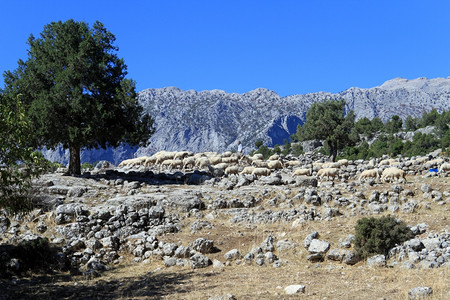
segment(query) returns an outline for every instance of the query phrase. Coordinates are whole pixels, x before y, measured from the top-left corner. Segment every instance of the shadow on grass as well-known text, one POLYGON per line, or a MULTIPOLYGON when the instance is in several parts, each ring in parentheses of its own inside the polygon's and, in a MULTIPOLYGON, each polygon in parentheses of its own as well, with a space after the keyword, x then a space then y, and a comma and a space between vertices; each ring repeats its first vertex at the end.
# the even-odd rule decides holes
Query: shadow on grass
MULTIPOLYGON (((82 281, 78 282, 66 274, 59 274, 50 276, 46 275, 41 275, 29 278, 23 278, 11 280, 0 280, 0 299, 106 299, 161 299, 166 296, 179 298, 188 295, 194 288, 189 280, 193 276, 203 276, 207 277, 214 276, 214 274, 203 274, 190 271, 192 272, 155 273, 151 272, 139 277, 126 277, 118 279, 98 279, 94 281, 82 281)), ((207 289, 213 288, 213 285, 208 285, 207 289)), ((194 289, 198 291, 198 286, 194 289)))

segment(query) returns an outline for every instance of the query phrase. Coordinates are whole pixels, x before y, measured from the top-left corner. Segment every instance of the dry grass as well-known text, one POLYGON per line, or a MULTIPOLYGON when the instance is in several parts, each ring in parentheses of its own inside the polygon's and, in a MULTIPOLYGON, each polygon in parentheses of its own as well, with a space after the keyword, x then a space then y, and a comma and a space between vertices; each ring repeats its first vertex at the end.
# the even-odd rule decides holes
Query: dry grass
MULTIPOLYGON (((126 255, 121 264, 104 273, 102 277, 92 280, 86 280, 82 277, 73 277, 31 278, 21 284, 20 294, 12 294, 40 298, 55 298, 118 299, 206 299, 212 296, 232 293, 238 299, 295 299, 300 296, 285 296, 284 289, 287 285, 300 284, 307 286, 303 297, 310 299, 407 299, 408 290, 418 286, 431 286, 434 294, 430 299, 450 299, 450 276, 448 268, 427 269, 372 268, 361 262, 352 266, 326 260, 321 263, 309 263, 306 258, 308 253, 302 246, 304 238, 314 230, 320 232, 320 238, 331 243, 331 248, 339 248, 339 240, 354 232, 354 227, 360 216, 337 217, 329 221, 320 221, 308 222, 295 228, 290 224, 284 223, 247 225, 230 223, 230 216, 220 215, 212 221, 215 229, 204 229, 194 234, 190 234, 190 224, 198 219, 191 217, 183 220, 184 227, 181 232, 160 237, 160 240, 186 245, 200 237, 211 239, 220 252, 208 254, 208 258, 224 261, 223 255, 230 250, 236 248, 244 255, 271 234, 278 240, 287 239, 298 244, 296 248, 281 253, 276 250, 275 254, 284 262, 282 268, 275 268, 270 264, 263 266, 249 265, 232 263, 222 268, 191 269, 187 267, 174 267, 166 268, 161 260, 154 259, 148 263, 134 263, 132 257, 126 255)), ((399 212, 394 215, 409 224, 427 223, 430 231, 440 232, 450 228, 448 204, 440 205, 430 200, 429 209, 422 205, 415 213, 409 214, 399 212)), ((443 192, 449 189, 450 178, 432 178, 408 177, 408 183, 402 187, 415 191, 414 199, 419 202, 425 202, 420 186, 424 183, 429 183, 434 188, 443 192)), ((391 186, 387 183, 365 188, 364 194, 368 197, 374 188, 380 191, 391 190, 391 186)), ((0 289, 17 289, 18 284, 0 283, 0 289)), ((278 193, 270 190, 264 197, 268 200, 278 193)), ((289 193, 288 198, 296 195, 295 190, 289 193)))

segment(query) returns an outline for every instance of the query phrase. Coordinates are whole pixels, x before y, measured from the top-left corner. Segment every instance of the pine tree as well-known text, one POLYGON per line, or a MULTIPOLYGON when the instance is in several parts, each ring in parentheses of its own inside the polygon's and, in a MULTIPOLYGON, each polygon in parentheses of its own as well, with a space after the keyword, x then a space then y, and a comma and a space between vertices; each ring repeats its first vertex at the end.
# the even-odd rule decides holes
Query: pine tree
POLYGON ((91 29, 86 23, 69 20, 65 22, 53 22, 45 26, 39 38, 34 38, 32 34, 28 40, 29 48, 27 61, 19 60, 17 70, 5 73, 5 92, 14 95, 22 94, 24 100, 29 108, 27 112, 31 120, 35 134, 35 146, 46 146, 50 148, 62 147, 70 150, 69 175, 80 175, 80 148, 90 149, 95 148, 117 147, 123 142, 133 145, 145 145, 153 132, 153 121, 148 114, 143 114, 143 109, 138 103, 134 80, 124 78, 127 74, 125 62, 116 55, 118 48, 114 46, 115 36, 107 30, 100 22, 96 22, 91 29))

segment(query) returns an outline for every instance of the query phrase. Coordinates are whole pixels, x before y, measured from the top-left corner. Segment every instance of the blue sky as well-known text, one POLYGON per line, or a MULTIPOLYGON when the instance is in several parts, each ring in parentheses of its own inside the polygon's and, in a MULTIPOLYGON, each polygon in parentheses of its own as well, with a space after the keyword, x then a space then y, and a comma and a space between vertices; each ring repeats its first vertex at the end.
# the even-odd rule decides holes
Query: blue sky
POLYGON ((433 78, 450 76, 450 0, 434 0, 349 1, 345 0, 297 1, 282 0, 274 1, 219 0, 177 1, 164 0, 158 1, 108 1, 82 0, 74 1, 0 0, 0 72, 15 69, 19 58, 26 59, 27 39, 31 33, 37 37, 45 25, 53 21, 73 19, 93 24, 97 19, 116 36, 116 45, 120 48, 119 53, 128 66, 128 77, 136 80, 138 90, 175 86, 184 89, 206 90, 215 89, 241 93, 260 87, 268 88, 283 96, 321 91, 339 92, 351 87, 367 88, 381 85, 384 81, 398 77, 410 79, 421 77, 433 78))

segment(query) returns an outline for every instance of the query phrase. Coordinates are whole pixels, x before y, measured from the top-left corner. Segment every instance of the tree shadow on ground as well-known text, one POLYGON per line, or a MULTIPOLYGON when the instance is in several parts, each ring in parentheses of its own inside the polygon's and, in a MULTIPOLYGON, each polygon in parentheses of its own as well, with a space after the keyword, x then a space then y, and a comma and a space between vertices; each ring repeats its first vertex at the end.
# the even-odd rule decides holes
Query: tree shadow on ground
MULTIPOLYGON (((214 276, 214 274, 204 274, 191 271, 189 272, 156 273, 150 272, 142 276, 134 277, 125 277, 118 279, 99 279, 91 281, 82 281, 78 282, 68 274, 46 275, 40 275, 28 278, 22 278, 10 280, 0 280, 0 300, 7 299, 118 299, 161 299, 166 296, 173 295, 178 298, 183 295, 187 295, 194 289, 189 279, 193 276, 214 276)), ((214 285, 209 285, 204 289, 209 289, 214 288, 214 285)), ((196 285, 195 290, 200 289, 196 285)))

